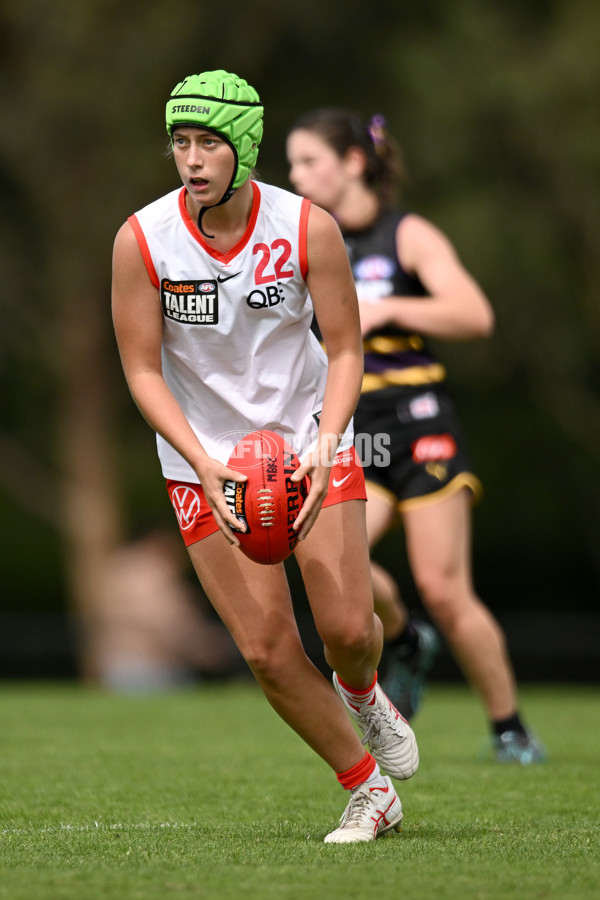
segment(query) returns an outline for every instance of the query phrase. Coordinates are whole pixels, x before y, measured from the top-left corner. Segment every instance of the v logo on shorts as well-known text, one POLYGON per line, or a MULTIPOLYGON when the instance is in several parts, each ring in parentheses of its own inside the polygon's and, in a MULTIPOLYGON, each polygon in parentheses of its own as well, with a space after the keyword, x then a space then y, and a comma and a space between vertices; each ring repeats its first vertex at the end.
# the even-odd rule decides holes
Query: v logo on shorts
POLYGON ((200 497, 194 489, 188 486, 179 485, 172 492, 171 499, 179 524, 181 531, 187 530, 193 525, 196 518, 200 512, 200 497))

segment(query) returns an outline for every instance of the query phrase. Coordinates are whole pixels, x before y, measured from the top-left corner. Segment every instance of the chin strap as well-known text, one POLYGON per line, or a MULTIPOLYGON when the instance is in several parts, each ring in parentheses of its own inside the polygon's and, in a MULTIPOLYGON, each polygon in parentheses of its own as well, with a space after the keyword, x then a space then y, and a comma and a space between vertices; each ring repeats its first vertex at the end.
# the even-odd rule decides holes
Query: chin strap
POLYGON ((214 239, 216 235, 210 235, 205 232, 202 225, 202 220, 206 212, 210 209, 215 208, 225 203, 232 197, 235 192, 236 188, 228 188, 221 200, 218 203, 208 207, 206 206, 201 207, 197 221, 197 227, 203 236, 208 239, 214 239))

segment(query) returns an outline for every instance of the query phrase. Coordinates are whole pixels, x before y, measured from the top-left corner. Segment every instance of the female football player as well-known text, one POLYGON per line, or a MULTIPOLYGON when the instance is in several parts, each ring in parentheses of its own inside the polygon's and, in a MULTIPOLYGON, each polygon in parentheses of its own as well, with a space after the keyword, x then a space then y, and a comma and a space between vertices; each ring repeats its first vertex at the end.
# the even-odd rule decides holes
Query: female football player
MULTIPOLYGON (((525 729, 518 712, 514 677, 501 628, 474 590, 471 569, 471 504, 481 485, 472 472, 451 399, 444 385, 445 371, 428 344, 429 339, 464 340, 488 336, 493 328, 493 312, 480 287, 464 268, 448 238, 421 216, 392 208, 399 165, 395 145, 386 132, 382 116, 366 123, 353 111, 322 109, 303 115, 289 131, 287 146, 291 181, 297 192, 330 211, 342 229, 357 288, 365 355, 365 370, 360 401, 355 416, 355 433, 363 438, 387 435, 389 458, 374 457, 366 468, 368 537, 373 547, 402 516, 410 566, 425 607, 447 641, 459 665, 480 696, 490 721, 494 754, 499 761, 536 762, 544 758, 541 746, 525 729)), ((391 575, 373 561, 372 570, 376 610, 385 627, 387 670, 383 685, 399 710, 409 719, 416 711, 422 694, 424 675, 431 666, 438 641, 434 630, 420 619, 410 619, 391 575)))
POLYGON ((115 237, 113 269, 113 319, 129 390, 144 417, 156 432, 162 469, 189 554, 204 589, 275 710, 334 771, 351 796, 339 826, 324 839, 329 842, 369 841, 401 824, 402 806, 389 777, 410 778, 419 763, 414 733, 378 686, 376 670, 382 647, 382 625, 374 614, 365 521, 364 478, 354 455, 351 419, 359 394, 363 362, 356 292, 340 232, 331 215, 291 193, 252 179, 262 132, 263 106, 256 91, 238 76, 220 70, 187 77, 174 88, 166 106, 166 125, 182 186, 131 216, 115 237), (310 478, 310 491, 295 524, 300 538, 295 552, 327 659, 333 669, 334 689, 303 652, 283 566, 258 565, 241 552, 236 532, 239 522, 229 510, 223 491, 224 482, 246 477, 226 466, 233 440, 260 428, 303 437, 304 453, 294 479, 310 478), (327 356, 310 330, 313 307, 318 313, 327 356), (347 712, 364 732, 362 744, 347 712))

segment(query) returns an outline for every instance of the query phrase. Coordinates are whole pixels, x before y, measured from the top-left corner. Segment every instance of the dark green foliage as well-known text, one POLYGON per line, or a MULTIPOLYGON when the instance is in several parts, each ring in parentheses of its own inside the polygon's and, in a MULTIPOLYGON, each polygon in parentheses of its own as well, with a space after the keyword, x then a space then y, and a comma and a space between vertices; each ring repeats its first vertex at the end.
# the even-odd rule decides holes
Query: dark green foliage
MULTIPOLYGON (((495 337, 478 345, 442 347, 477 466, 488 488, 486 507, 476 514, 476 565, 492 605, 595 607, 600 579, 600 406, 598 394, 600 359, 600 267, 597 242, 600 231, 600 128, 596 102, 600 92, 600 7, 591 0, 512 0, 497 5, 470 0, 362 3, 357 0, 312 0, 292 5, 273 0, 169 3, 104 0, 24 0, 0 12, 0 95, 4 125, 0 135, 0 258, 5 286, 2 292, 1 435, 38 465, 47 509, 63 464, 55 423, 63 408, 63 328, 79 302, 88 310, 76 323, 100 333, 94 383, 107 386, 104 398, 91 394, 90 403, 107 403, 106 428, 111 430, 127 521, 137 525, 164 503, 150 435, 131 403, 119 372, 108 312, 111 242, 126 215, 176 184, 172 162, 164 158, 163 102, 172 86, 190 71, 222 67, 238 71, 258 88, 266 104, 265 134, 258 162, 262 178, 286 186, 284 136, 295 115, 316 105, 345 104, 365 113, 383 112, 403 147, 409 177, 404 189, 406 204, 431 218, 451 235, 464 261, 488 291, 498 317, 495 337), (520 574, 505 560, 527 538, 539 593, 522 592, 520 574), (546 561, 561 559, 561 579, 546 561), (74 297, 65 298, 64 283, 75 285, 74 297), (570 582, 578 588, 567 598, 570 582)), ((15 466, 14 447, 1 441, 0 527, 12 561, 0 561, 4 603, 60 607, 60 579, 51 575, 49 592, 26 580, 31 551, 23 534, 14 532, 13 517, 34 515, 29 468, 15 466)), ((49 526, 60 532, 59 514, 49 526)))

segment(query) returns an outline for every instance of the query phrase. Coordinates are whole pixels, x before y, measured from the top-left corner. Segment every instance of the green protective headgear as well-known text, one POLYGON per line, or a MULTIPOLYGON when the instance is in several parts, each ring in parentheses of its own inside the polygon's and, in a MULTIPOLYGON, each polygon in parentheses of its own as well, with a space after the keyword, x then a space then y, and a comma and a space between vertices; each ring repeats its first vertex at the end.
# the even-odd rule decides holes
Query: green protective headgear
POLYGON ((174 87, 166 106, 166 126, 170 137, 174 128, 178 126, 189 126, 205 128, 216 133, 228 142, 234 152, 235 160, 234 175, 225 199, 245 182, 255 164, 263 131, 263 108, 258 93, 245 80, 224 70, 215 70, 188 77, 174 87))

